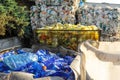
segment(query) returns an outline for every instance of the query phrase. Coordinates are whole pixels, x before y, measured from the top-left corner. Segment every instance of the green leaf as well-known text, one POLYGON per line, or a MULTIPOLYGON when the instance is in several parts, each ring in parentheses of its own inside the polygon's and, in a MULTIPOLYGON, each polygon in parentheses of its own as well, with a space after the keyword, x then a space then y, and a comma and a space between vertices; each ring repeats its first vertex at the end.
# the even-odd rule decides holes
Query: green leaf
POLYGON ((31 19, 28 17, 29 13, 26 9, 26 6, 19 6, 15 0, 0 0, 0 25, 1 23, 0 28, 1 30, 0 35, 1 35, 5 34, 5 30, 7 30, 6 26, 12 28, 11 31, 12 29, 16 29, 16 35, 17 34, 21 33, 19 34, 23 35, 24 31, 20 29, 23 29, 21 28, 28 26, 30 24, 29 20, 31 19), (21 30, 21 31, 22 32, 17 31, 17 30, 21 30))

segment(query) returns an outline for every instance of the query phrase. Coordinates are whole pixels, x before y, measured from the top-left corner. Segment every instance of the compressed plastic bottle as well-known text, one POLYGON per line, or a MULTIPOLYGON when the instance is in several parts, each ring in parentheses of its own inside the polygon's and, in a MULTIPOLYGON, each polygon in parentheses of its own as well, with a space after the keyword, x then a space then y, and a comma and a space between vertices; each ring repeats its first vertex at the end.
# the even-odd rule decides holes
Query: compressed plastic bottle
POLYGON ((0 61, 2 61, 4 57, 10 56, 15 54, 15 51, 10 51, 3 54, 0 54, 0 61))
POLYGON ((83 0, 80 0, 79 7, 83 7, 84 5, 84 4, 83 0))
POLYGON ((18 70, 22 67, 23 67, 32 62, 37 61, 38 61, 38 56, 36 54, 30 53, 25 53, 23 54, 19 54, 8 56, 3 59, 3 62, 12 70, 18 70))

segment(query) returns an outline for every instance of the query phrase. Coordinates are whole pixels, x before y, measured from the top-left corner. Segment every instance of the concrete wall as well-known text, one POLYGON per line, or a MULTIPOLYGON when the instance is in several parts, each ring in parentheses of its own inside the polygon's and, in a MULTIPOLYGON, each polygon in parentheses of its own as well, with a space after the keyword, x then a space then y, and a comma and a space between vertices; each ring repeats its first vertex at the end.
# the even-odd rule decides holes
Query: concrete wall
POLYGON ((20 47, 21 45, 21 44, 20 40, 16 37, 11 37, 13 38, 1 39, 0 40, 0 51, 5 50, 3 49, 7 49, 17 46, 15 47, 20 47))

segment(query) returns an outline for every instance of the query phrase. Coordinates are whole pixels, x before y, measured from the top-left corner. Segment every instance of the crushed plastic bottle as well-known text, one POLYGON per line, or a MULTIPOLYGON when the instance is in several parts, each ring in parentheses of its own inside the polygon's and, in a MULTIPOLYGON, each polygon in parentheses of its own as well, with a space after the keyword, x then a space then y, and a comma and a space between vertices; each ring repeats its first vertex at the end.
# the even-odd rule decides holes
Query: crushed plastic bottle
POLYGON ((15 52, 17 52, 17 54, 22 54, 26 53, 23 49, 19 49, 15 52))
POLYGON ((84 5, 84 4, 83 0, 80 0, 79 7, 83 7, 84 5))
POLYGON ((29 63, 36 61, 38 61, 38 56, 36 54, 30 53, 26 53, 22 54, 12 55, 4 58, 3 61, 10 69, 14 70, 18 70, 22 67, 27 65, 29 63))
POLYGON ((69 56, 65 56, 64 58, 65 60, 68 64, 69 66, 71 63, 74 59, 73 57, 69 56))
POLYGON ((4 57, 10 56, 15 54, 15 51, 11 50, 12 51, 6 52, 5 53, 0 55, 0 61, 2 61, 4 57))
POLYGON ((47 65, 54 61, 54 59, 59 58, 58 56, 54 54, 50 54, 48 50, 38 50, 36 53, 38 57, 38 62, 42 62, 47 65))
POLYGON ((34 78, 38 78, 44 76, 45 69, 44 71, 43 66, 46 66, 42 63, 34 62, 30 62, 32 63, 27 64, 27 67, 25 71, 30 73, 34 74, 34 78))
POLYGON ((35 53, 32 53, 27 51, 21 50, 16 51, 17 54, 16 55, 14 51, 10 51, 10 52, 3 54, 5 55, 0 55, 3 59, 4 60, 0 61, 0 72, 9 73, 13 71, 22 71, 34 74, 33 78, 39 78, 49 76, 58 76, 64 78, 66 80, 74 80, 74 75, 72 74, 74 74, 72 70, 69 65, 70 65, 74 58, 70 56, 66 56, 62 57, 52 53, 47 50, 39 50, 35 53))
POLYGON ((33 52, 33 49, 27 48, 21 48, 23 49, 18 49, 16 50, 17 54, 23 54, 27 52, 33 52))

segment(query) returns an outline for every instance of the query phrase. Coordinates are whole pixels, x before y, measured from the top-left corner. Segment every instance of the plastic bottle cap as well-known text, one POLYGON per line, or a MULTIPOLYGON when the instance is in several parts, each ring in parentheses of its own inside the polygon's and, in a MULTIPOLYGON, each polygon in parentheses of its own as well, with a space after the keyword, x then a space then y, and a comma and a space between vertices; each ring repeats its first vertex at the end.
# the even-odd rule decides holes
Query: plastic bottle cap
POLYGON ((43 71, 44 70, 47 70, 47 67, 46 66, 42 66, 43 71))

